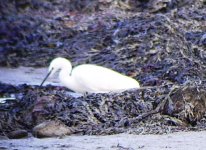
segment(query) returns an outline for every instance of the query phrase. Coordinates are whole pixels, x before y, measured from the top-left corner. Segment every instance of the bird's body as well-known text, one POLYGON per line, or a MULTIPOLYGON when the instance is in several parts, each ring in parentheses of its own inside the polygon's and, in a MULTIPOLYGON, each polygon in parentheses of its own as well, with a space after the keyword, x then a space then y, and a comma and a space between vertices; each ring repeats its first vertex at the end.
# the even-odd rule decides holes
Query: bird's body
POLYGON ((86 64, 80 65, 72 69, 71 62, 64 58, 55 58, 51 63, 49 68, 49 72, 52 72, 52 74, 58 70, 59 69, 60 69, 59 78, 62 84, 66 87, 78 93, 103 93, 114 92, 123 91, 128 89, 139 88, 139 84, 136 80, 126 76, 107 68, 95 65, 90 64, 86 64))

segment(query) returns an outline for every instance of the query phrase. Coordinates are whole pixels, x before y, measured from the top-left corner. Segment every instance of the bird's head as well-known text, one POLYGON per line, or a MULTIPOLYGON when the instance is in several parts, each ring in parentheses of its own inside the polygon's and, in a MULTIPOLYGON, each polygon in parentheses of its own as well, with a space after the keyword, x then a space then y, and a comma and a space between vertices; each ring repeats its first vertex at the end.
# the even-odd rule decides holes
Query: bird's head
POLYGON ((47 78, 54 75, 54 73, 58 71, 59 70, 61 70, 65 68, 66 69, 70 71, 71 71, 72 67, 72 66, 69 60, 66 59, 61 57, 57 57, 59 58, 54 58, 56 59, 52 60, 49 66, 48 73, 44 79, 40 86, 42 86, 44 82, 45 82, 47 78))
POLYGON ((71 65, 70 61, 64 58, 60 57, 56 58, 53 60, 51 62, 48 69, 48 73, 50 73, 50 76, 54 76, 52 75, 59 70, 64 69, 62 68, 67 68, 67 70, 71 69, 71 65))

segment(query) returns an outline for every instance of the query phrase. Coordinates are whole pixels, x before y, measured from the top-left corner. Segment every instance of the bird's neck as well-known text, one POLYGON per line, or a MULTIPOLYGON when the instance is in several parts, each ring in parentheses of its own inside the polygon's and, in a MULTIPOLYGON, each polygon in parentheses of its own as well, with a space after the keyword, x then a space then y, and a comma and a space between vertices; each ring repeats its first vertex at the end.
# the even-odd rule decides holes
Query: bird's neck
POLYGON ((63 68, 60 70, 59 77, 59 78, 62 83, 62 80, 69 79, 71 78, 71 73, 72 69, 68 68, 63 68))
POLYGON ((72 70, 72 66, 70 62, 68 61, 67 63, 61 64, 61 66, 59 76, 60 80, 62 79, 60 78, 70 77, 72 70))
POLYGON ((59 78, 61 82, 63 85, 64 86, 70 89, 71 90, 75 91, 77 89, 75 88, 76 86, 75 82, 72 76, 71 75, 72 71, 68 69, 62 69, 59 74, 59 78))

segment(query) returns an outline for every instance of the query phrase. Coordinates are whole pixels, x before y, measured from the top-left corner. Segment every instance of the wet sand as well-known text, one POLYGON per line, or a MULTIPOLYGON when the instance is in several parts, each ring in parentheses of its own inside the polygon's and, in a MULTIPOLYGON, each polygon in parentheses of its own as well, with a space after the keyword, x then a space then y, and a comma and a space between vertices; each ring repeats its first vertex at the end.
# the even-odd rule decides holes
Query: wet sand
MULTIPOLYGON (((36 68, 26 67, 12 68, 0 67, 0 82, 17 85, 22 84, 36 85, 40 85, 47 73, 47 68, 36 68)), ((58 77, 56 73, 55 76, 48 79, 45 83, 46 86, 46 84, 59 85, 58 77)))
POLYGON ((169 149, 176 150, 200 150, 205 149, 206 145, 206 130, 201 132, 181 132, 164 135, 139 135, 123 134, 103 136, 67 136, 62 139, 56 138, 51 138, 41 139, 33 138, 13 140, 0 140, 0 149, 5 149, 18 150, 25 149, 29 150, 40 149, 45 149, 54 150, 59 149, 64 150, 68 149, 73 150, 139 150, 137 149, 146 150, 165 150, 169 149))
MULTIPOLYGON (((82 149, 87 150, 93 150, 97 149, 102 150, 109 150, 107 149, 116 150, 138 150, 136 149, 149 150, 169 149, 178 150, 182 150, 186 149, 191 150, 205 149, 206 145, 206 131, 199 132, 181 132, 163 135, 140 135, 122 134, 102 136, 84 136, 74 135, 65 137, 61 139, 59 138, 51 138, 39 139, 31 137, 26 139, 8 140, 0 140, 0 149, 7 149, 18 150, 25 149, 29 150, 40 149, 48 149, 52 150, 59 149, 63 150, 65 149, 78 150, 82 149)), ((33 69, 35 68, 19 67, 21 68, 12 69, 4 68, 0 68, 0 82, 13 84, 17 85, 20 84, 24 84, 39 85, 43 79, 47 72, 47 68, 33 69)), ((46 84, 52 84, 59 85, 58 79, 55 77, 46 82, 46 84)))

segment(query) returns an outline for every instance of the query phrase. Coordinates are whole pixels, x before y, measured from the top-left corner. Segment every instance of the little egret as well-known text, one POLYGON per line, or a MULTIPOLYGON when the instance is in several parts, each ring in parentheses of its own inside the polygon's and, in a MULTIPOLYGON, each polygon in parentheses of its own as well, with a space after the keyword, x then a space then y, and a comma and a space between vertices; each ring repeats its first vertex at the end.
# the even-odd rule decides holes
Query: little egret
POLYGON ((128 89, 139 88, 140 86, 138 82, 134 79, 127 76, 121 74, 110 69, 103 67, 91 64, 83 64, 76 67, 72 69, 72 66, 70 61, 64 58, 58 57, 53 60, 50 64, 48 71, 48 73, 44 79, 40 86, 42 86, 48 77, 53 75, 56 71, 60 70, 59 74, 59 78, 62 84, 73 91, 79 93, 103 93, 114 92, 123 91, 128 89))

